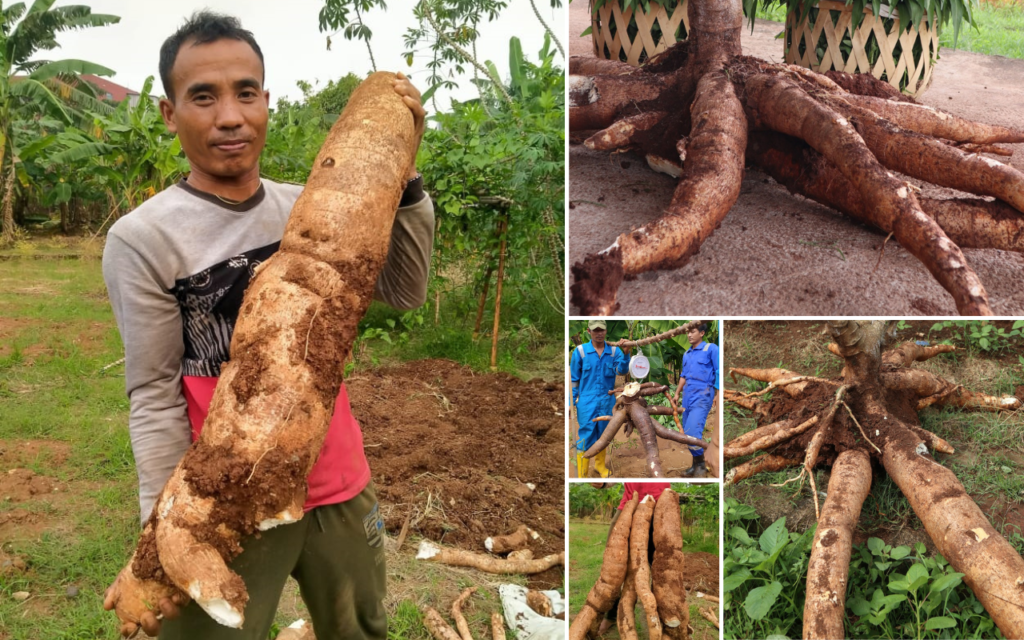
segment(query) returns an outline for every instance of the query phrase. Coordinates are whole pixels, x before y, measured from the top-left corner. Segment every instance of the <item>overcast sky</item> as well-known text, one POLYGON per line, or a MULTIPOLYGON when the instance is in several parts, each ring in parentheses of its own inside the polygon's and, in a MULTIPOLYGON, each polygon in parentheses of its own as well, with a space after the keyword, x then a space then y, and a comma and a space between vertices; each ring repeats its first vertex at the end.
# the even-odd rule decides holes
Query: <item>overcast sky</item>
MULTIPOLYGON (((205 8, 239 17, 244 28, 252 31, 264 54, 266 67, 266 88, 270 90, 272 105, 279 97, 300 98, 297 80, 325 83, 351 72, 362 77, 372 69, 364 42, 345 40, 341 34, 334 35, 330 52, 326 48, 327 35, 318 31, 318 16, 323 0, 219 0, 164 2, 148 0, 61 0, 57 4, 88 4, 94 12, 121 16, 119 24, 58 35, 61 49, 36 56, 48 59, 78 58, 101 64, 117 71, 112 80, 138 92, 147 76, 155 76, 154 93, 162 93, 158 71, 159 46, 193 11, 205 8)), ((428 52, 424 46, 409 68, 403 56, 403 34, 416 23, 411 11, 415 0, 389 0, 387 13, 378 9, 362 17, 373 32, 372 47, 378 70, 401 71, 410 76, 421 91, 426 90, 428 52)), ((477 51, 481 61, 490 59, 501 72, 503 81, 508 78, 508 39, 515 34, 522 42, 524 55, 534 62, 543 43, 544 30, 535 17, 528 0, 510 0, 499 21, 482 25, 477 51)), ((535 0, 543 18, 565 44, 567 2, 561 9, 551 9, 549 0, 535 0)), ((453 92, 437 92, 437 108, 446 110, 451 97, 461 100, 477 97, 470 72, 459 82, 460 88, 453 92)), ((564 69, 567 63, 556 55, 557 64, 564 69)))

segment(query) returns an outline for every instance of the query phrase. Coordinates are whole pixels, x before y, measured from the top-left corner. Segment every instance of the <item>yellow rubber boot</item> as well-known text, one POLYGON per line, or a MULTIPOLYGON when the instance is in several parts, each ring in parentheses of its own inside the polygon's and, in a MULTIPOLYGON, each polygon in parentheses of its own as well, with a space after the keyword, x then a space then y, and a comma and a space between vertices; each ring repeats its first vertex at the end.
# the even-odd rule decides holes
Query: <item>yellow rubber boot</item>
POLYGON ((609 469, 607 468, 605 464, 607 449, 604 449, 594 456, 593 461, 595 470, 599 473, 600 477, 605 478, 609 477, 610 473, 609 469))
POLYGON ((577 478, 584 478, 588 476, 589 459, 585 458, 582 453, 578 453, 576 461, 577 461, 577 478))

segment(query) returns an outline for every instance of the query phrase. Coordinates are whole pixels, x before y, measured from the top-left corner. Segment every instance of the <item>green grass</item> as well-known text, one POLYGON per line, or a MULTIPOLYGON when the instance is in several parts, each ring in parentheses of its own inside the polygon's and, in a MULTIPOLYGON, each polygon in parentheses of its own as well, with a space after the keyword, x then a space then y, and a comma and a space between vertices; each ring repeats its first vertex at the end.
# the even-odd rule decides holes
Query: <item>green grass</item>
MULTIPOLYGON (((114 616, 102 610, 102 594, 133 550, 138 534, 137 478, 127 428, 129 405, 124 389, 123 366, 100 370, 123 356, 123 349, 105 292, 98 255, 100 247, 55 238, 21 243, 0 255, 0 443, 16 450, 24 440, 44 440, 68 451, 63 463, 46 453, 26 459, 21 466, 56 480, 71 490, 17 503, 0 498, 0 514, 22 509, 41 521, 34 535, 22 535, 4 545, 4 552, 22 557, 30 564, 27 573, 0 576, 0 640, 116 638, 114 616), (32 595, 26 602, 15 602, 11 594, 25 590, 32 595), (45 256, 78 254, 83 259, 55 259, 45 256), (72 600, 64 593, 71 584, 80 590, 72 600)), ((472 317, 465 321, 473 296, 467 292, 461 300, 454 293, 442 299, 441 323, 434 327, 432 309, 424 310, 424 322, 409 329, 405 339, 395 332, 392 346, 379 337, 355 348, 357 367, 430 357, 451 359, 484 371, 489 370, 490 335, 471 341, 472 317)), ((562 319, 534 292, 513 282, 506 290, 498 368, 526 378, 562 379, 562 319)), ((473 578, 471 574, 418 569, 389 554, 389 637, 427 640, 418 607, 425 603, 446 612, 455 594, 473 578)), ((498 608, 496 590, 482 588, 468 614, 478 630, 489 625, 489 613, 498 608)), ((305 614, 294 583, 288 584, 277 618, 282 627, 305 614)), ((360 328, 389 327, 387 319, 401 320, 402 314, 376 303, 360 328)))
MULTIPOLYGON (((1012 58, 1024 59, 1024 4, 1016 1, 1002 6, 990 3, 984 3, 974 9, 973 13, 976 29, 967 25, 961 31, 956 45, 957 49, 989 55, 1000 55, 1012 58)), ((944 29, 940 36, 940 44, 944 47, 953 47, 953 29, 944 29)))
MULTIPOLYGON (((976 28, 965 24, 961 30, 956 45, 956 49, 989 55, 1000 55, 1012 58, 1024 59, 1024 13, 1024 4, 1017 0, 1007 4, 984 3, 974 8, 974 17, 976 28)), ((770 10, 760 10, 757 17, 781 23, 785 23, 786 11, 784 6, 775 5, 770 10)), ((953 48, 953 29, 947 26, 940 34, 940 43, 943 48, 953 48)))

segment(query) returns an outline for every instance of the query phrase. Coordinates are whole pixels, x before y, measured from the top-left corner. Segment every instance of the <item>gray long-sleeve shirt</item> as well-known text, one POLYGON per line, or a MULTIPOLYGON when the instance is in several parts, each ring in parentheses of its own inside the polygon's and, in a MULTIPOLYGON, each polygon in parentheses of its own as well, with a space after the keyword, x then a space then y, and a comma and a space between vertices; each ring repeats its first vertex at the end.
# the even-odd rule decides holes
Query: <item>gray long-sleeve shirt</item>
MULTIPOLYGON (((181 381, 182 375, 218 376, 221 364, 228 359, 228 348, 243 293, 256 266, 276 251, 290 212, 303 187, 264 180, 258 192, 244 203, 232 204, 193 188, 184 181, 160 193, 114 224, 109 231, 103 257, 103 274, 125 350, 126 390, 130 400, 129 430, 139 479, 141 516, 144 522, 168 478, 190 444, 190 428, 181 381)), ((417 182, 406 191, 396 217, 385 267, 376 284, 375 297, 398 309, 419 307, 425 300, 433 238, 434 215, 431 202, 417 182)))

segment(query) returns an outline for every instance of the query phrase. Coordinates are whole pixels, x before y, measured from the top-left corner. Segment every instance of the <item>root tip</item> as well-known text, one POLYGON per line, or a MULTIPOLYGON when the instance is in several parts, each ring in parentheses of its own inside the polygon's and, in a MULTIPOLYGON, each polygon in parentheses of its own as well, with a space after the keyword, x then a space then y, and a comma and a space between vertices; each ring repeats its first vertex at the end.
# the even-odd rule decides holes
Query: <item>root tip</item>
POLYGON ((624 278, 621 251, 618 246, 613 245, 610 249, 586 257, 583 262, 573 265, 572 274, 575 281, 571 288, 571 302, 580 309, 582 315, 607 316, 618 310, 620 306, 616 299, 617 292, 624 278))

